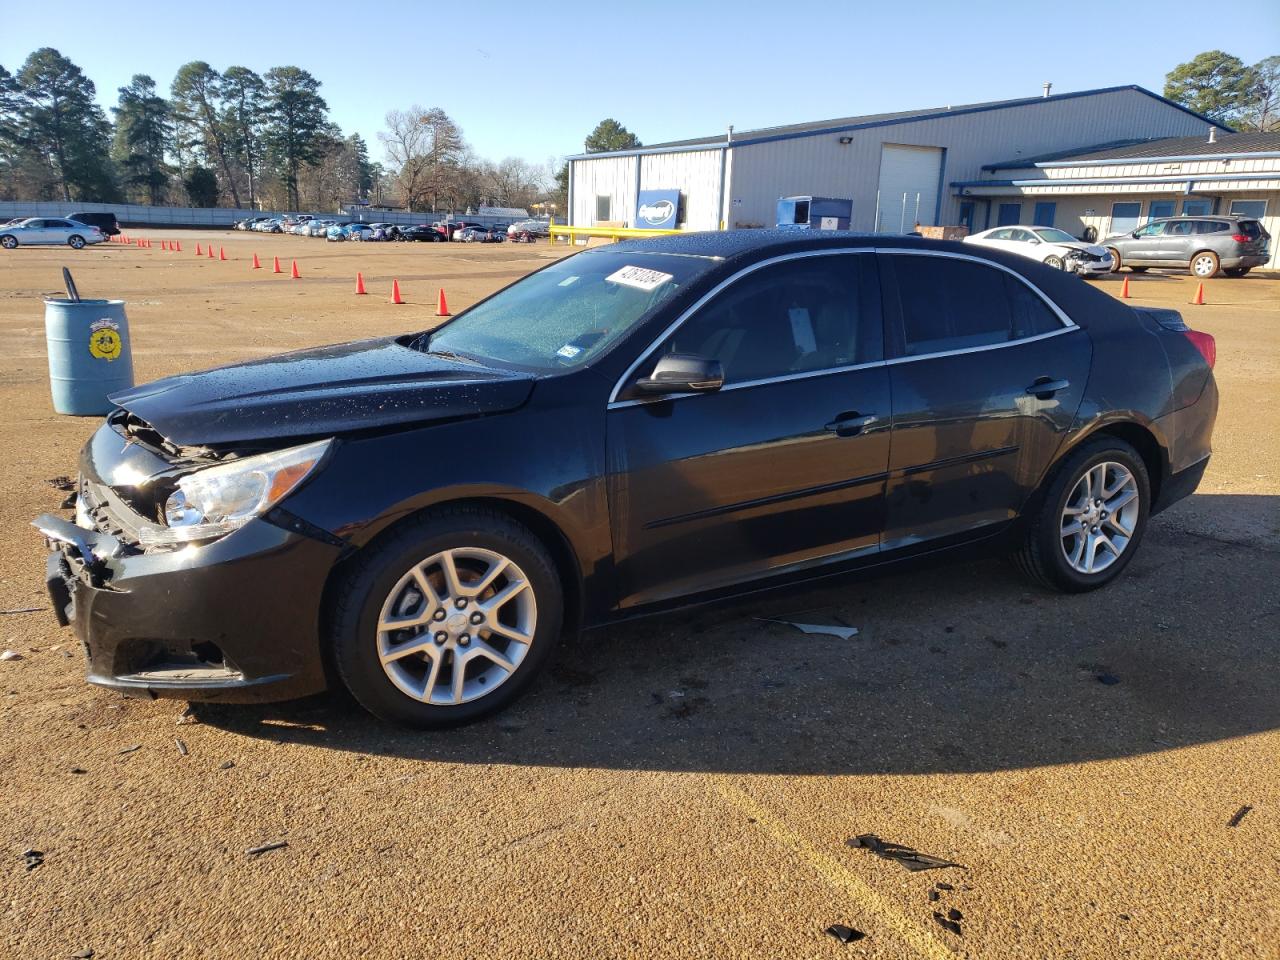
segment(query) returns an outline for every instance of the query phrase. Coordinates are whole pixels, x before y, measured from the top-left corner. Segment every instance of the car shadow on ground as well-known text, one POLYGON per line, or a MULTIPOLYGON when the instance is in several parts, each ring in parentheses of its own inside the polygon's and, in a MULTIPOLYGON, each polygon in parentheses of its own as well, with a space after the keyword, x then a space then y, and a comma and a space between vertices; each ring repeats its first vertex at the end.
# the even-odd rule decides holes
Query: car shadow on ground
POLYGON ((1280 622, 1280 497, 1199 495, 1153 520, 1141 550, 1120 581, 1101 591, 1071 597, 1031 588, 1002 560, 943 566, 876 579, 840 583, 722 609, 636 621, 568 642, 528 695, 499 715, 466 728, 429 732, 405 730, 374 720, 341 693, 281 705, 196 707, 200 721, 244 735, 354 752, 451 763, 806 774, 970 772, 1021 768, 1131 756, 1271 730, 1280 725, 1280 646, 1273 642, 1280 622), (855 625, 861 632, 853 639, 809 635, 758 616, 855 625))

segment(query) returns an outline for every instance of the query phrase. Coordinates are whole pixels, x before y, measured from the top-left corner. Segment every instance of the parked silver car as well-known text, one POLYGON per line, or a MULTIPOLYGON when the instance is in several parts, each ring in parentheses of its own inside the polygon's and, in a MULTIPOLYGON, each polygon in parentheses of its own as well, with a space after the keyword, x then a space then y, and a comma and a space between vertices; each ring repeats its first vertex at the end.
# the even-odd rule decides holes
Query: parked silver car
POLYGON ((1196 278, 1207 279, 1221 272, 1230 277, 1243 277, 1250 269, 1267 263, 1270 236, 1258 219, 1230 216, 1183 217, 1153 220, 1130 233, 1108 238, 1104 243, 1112 255, 1114 271, 1125 265, 1137 273, 1152 267, 1168 267, 1187 268, 1196 278))
POLYGON ((0 229, 0 247, 11 250, 19 246, 44 245, 67 245, 74 249, 80 249, 87 245, 104 242, 107 238, 98 227, 60 218, 30 218, 8 223, 0 229))

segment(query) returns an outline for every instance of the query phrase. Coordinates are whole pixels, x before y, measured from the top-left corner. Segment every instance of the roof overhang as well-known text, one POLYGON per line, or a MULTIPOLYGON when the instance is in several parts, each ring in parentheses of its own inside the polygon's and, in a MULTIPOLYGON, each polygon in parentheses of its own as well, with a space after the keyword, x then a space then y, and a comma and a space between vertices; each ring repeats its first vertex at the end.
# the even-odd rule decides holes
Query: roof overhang
POLYGON ((1094 194, 1160 192, 1183 192, 1188 193, 1271 190, 1280 190, 1280 171, 1273 173, 1251 174, 1214 174, 1195 176, 1078 178, 1049 178, 966 181, 952 182, 950 186, 954 195, 967 197, 1072 194, 1094 194))

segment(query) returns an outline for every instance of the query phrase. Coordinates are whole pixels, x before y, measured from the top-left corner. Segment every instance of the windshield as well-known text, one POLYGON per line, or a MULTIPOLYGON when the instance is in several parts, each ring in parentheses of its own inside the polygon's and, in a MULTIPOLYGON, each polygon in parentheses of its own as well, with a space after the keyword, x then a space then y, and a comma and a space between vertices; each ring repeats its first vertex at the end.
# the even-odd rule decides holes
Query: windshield
POLYGON ((1069 243, 1076 242, 1076 238, 1065 231, 1055 228, 1040 228, 1035 231, 1040 238, 1046 242, 1055 243, 1069 243))
POLYGON ((459 354, 537 370, 560 370, 580 366, 601 353, 650 311, 716 264, 710 259, 649 254, 617 254, 600 252, 574 255, 523 279, 462 314, 428 338, 419 338, 418 348, 434 353, 459 354))

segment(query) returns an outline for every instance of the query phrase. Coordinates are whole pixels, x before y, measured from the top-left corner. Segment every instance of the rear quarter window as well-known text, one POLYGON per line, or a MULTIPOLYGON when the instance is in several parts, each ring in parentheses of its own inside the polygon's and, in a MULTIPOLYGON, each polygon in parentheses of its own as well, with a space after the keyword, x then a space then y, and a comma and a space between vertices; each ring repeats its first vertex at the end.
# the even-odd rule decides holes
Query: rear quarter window
POLYGON ((1227 232, 1228 224, 1220 221, 1195 221, 1196 233, 1203 234, 1227 232))

